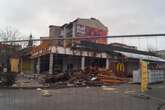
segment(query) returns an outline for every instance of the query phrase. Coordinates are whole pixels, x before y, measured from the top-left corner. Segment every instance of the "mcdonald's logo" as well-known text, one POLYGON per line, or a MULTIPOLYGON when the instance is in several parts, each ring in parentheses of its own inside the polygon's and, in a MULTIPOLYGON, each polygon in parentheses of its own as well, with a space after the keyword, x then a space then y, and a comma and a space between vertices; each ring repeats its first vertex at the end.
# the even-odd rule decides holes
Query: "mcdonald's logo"
POLYGON ((125 67, 123 63, 118 63, 116 67, 117 72, 125 72, 125 67))

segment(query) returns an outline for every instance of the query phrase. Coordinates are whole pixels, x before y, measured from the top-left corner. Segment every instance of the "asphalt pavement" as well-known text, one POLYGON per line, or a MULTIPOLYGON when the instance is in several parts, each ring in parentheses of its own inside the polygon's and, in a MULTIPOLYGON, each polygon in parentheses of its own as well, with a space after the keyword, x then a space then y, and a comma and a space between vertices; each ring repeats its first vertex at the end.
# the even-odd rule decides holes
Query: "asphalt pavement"
MULTIPOLYGON (((42 94, 42 90, 39 91, 34 89, 25 90, 23 89, 1 89, 0 92, 0 106, 1 110, 157 110, 158 107, 160 103, 154 100, 150 99, 136 97, 134 96, 136 91, 137 87, 125 85, 120 85, 122 86, 101 87, 90 87, 72 88, 58 89, 54 89, 48 90, 51 95, 49 96, 43 96, 42 94)), ((150 95, 155 94, 152 92, 150 92, 150 95)))
POLYGON ((151 88, 152 89, 148 90, 147 94, 154 97, 159 98, 165 101, 165 83, 161 83, 159 84, 154 84, 150 86, 151 88))

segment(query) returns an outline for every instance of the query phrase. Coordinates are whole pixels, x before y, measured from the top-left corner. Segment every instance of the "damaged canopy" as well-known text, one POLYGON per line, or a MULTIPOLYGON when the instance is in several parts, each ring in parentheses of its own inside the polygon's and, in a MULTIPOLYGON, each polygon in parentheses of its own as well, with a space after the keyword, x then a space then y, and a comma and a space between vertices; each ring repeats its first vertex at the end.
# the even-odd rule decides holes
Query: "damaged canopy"
POLYGON ((165 64, 165 60, 159 57, 148 55, 139 54, 128 52, 119 51, 115 51, 115 52, 120 53, 125 56, 129 58, 140 59, 151 61, 162 62, 164 62, 165 64))

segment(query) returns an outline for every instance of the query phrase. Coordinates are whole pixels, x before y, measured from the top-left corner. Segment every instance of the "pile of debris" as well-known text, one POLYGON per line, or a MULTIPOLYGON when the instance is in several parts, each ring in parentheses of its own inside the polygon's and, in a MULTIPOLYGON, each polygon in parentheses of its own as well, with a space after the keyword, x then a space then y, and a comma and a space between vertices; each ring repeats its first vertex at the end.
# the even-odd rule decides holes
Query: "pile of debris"
POLYGON ((92 86, 108 85, 117 84, 119 84, 128 82, 128 79, 124 78, 120 78, 113 75, 112 70, 98 70, 92 69, 94 70, 89 70, 83 71, 78 74, 77 74, 70 79, 69 82, 70 83, 74 84, 75 85, 79 85, 83 86, 83 85, 87 86, 85 85, 92 86))
POLYGON ((40 82, 42 82, 44 84, 52 84, 56 86, 62 85, 65 86, 73 87, 88 86, 99 86, 106 85, 119 84, 128 82, 128 79, 126 78, 122 78, 114 76, 114 73, 113 75, 112 70, 105 70, 91 69, 87 69, 84 71, 79 71, 68 74, 69 73, 62 73, 55 75, 47 75, 41 78, 40 77, 40 82))
POLYGON ((6 73, 0 72, 0 87, 9 87, 13 85, 15 81, 16 75, 12 73, 6 73))
POLYGON ((45 87, 40 83, 38 82, 36 78, 38 77, 38 75, 32 74, 27 75, 23 74, 18 74, 16 78, 15 83, 11 86, 14 87, 27 88, 31 87, 29 88, 38 87, 45 87))
POLYGON ((101 72, 97 75, 100 82, 102 82, 104 84, 118 84, 125 83, 129 80, 126 78, 122 78, 115 76, 114 75, 112 72, 112 70, 107 70, 109 71, 103 71, 101 72))

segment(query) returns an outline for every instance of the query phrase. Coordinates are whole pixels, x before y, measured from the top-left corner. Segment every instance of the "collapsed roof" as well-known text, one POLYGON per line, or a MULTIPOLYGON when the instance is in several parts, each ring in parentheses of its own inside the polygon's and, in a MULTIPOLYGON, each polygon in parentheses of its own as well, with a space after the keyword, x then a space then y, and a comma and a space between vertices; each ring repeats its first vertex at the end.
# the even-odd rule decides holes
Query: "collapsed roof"
POLYGON ((153 53, 145 51, 143 51, 135 49, 131 49, 117 46, 110 45, 100 44, 93 43, 85 41, 83 41, 79 44, 75 44, 73 47, 73 48, 86 49, 101 52, 105 52, 115 54, 120 54, 128 58, 137 59, 141 59, 149 61, 162 62, 164 62, 165 64, 165 60, 161 58, 153 53))

